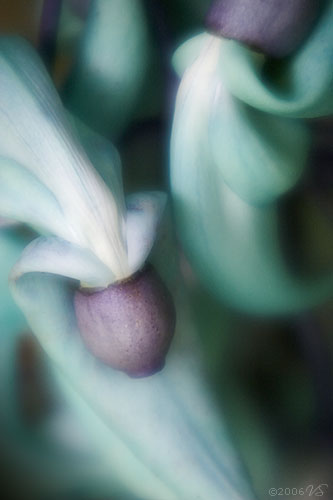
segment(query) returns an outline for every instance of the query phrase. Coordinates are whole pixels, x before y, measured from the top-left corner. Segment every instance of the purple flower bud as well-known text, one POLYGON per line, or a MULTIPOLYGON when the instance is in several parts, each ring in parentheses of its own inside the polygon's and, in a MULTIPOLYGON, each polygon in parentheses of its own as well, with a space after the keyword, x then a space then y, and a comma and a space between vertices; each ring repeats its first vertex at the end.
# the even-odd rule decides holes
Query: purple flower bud
POLYGON ((207 30, 219 36, 240 41, 270 56, 279 57, 287 56, 299 46, 307 35, 325 0, 215 0, 208 13, 206 24, 207 30))
POLYGON ((164 367, 165 359, 175 330, 175 310, 172 297, 154 269, 149 265, 129 279, 112 285, 103 290, 91 293, 81 290, 75 292, 74 302, 78 325, 83 339, 89 350, 100 360, 114 368, 125 372, 132 377, 142 377, 151 375, 164 367))

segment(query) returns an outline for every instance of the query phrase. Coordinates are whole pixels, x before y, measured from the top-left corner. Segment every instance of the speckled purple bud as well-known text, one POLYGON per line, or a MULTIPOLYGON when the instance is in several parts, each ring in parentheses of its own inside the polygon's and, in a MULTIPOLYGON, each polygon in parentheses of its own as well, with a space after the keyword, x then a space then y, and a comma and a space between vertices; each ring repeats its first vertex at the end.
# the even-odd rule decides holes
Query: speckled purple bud
POLYGON ((207 16, 206 25, 208 31, 220 36, 246 43, 247 45, 268 55, 276 57, 283 57, 288 55, 299 46, 308 34, 325 0, 215 0, 212 4, 207 16))
POLYGON ((81 290, 75 292, 74 302, 78 325, 83 339, 89 350, 100 360, 114 368, 125 372, 132 377, 142 377, 151 375, 164 367, 165 359, 175 330, 175 310, 172 297, 154 269, 149 265, 126 281, 114 284, 103 290, 91 293, 81 290))

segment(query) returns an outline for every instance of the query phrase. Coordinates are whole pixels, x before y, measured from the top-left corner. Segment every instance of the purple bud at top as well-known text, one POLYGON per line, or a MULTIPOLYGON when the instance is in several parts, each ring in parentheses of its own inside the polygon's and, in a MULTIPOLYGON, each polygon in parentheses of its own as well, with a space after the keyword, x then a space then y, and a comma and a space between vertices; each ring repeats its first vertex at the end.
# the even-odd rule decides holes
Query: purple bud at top
POLYGON ((81 290, 75 292, 74 302, 78 325, 84 342, 92 354, 111 367, 125 372, 132 377, 138 377, 149 376, 163 368, 165 360, 175 329, 175 309, 171 295, 152 266, 147 266, 126 281, 113 284, 104 290, 91 293, 81 290))
POLYGON ((288 55, 300 45, 309 33, 314 22, 325 0, 215 0, 212 4, 207 16, 206 25, 208 31, 216 35, 246 43, 251 47, 271 56, 278 57, 283 57, 288 55))

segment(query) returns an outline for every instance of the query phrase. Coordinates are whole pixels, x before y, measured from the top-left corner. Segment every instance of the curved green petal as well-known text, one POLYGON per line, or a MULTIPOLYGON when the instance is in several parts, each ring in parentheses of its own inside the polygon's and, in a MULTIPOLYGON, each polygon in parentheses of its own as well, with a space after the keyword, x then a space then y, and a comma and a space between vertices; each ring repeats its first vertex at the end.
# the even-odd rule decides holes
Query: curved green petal
MULTIPOLYGON (((281 152, 280 160, 277 147, 272 147, 273 135, 261 129, 264 123, 273 122, 273 117, 266 117, 251 130, 246 130, 246 125, 252 127, 253 121, 233 120, 234 130, 225 130, 232 125, 220 114, 231 113, 227 106, 234 106, 234 101, 222 102, 220 109, 218 99, 224 81, 218 79, 216 64, 220 41, 209 39, 207 52, 203 49, 200 57, 185 74, 178 93, 171 145, 171 179, 178 233, 192 262, 206 283, 220 297, 237 307, 261 313, 287 313, 306 308, 323 300, 333 293, 333 274, 314 278, 293 276, 284 260, 279 236, 277 208, 273 203, 259 207, 248 204, 227 186, 227 181, 236 192, 247 198, 267 201, 274 193, 276 177, 280 174, 281 166, 277 165, 276 170, 268 163, 275 154, 276 161, 285 161, 287 155, 285 150, 281 152), (253 145, 254 140, 259 141, 259 132, 263 132, 262 141, 258 146, 258 165, 256 165, 253 145), (239 140, 229 144, 228 139, 240 136, 239 140), (212 130, 218 123, 218 132, 212 130), (262 161, 264 151, 266 163, 262 161), (212 141, 211 134, 217 134, 212 141)), ((283 131, 280 146, 291 146, 283 131)), ((296 161, 295 169, 287 183, 298 175, 299 168, 296 161)), ((281 131, 284 122, 276 124, 271 131, 281 131)), ((299 149, 295 144, 295 152, 290 155, 290 162, 299 149)), ((254 117, 256 112, 249 111, 254 117)))
POLYGON ((294 277, 284 261, 278 227, 277 206, 258 207, 250 206, 230 190, 216 170, 210 169, 206 158, 199 154, 198 150, 193 150, 181 163, 174 164, 172 176, 172 186, 178 232, 187 254, 206 285, 219 297, 226 302, 241 309, 262 314, 272 314, 291 313, 310 307, 330 297, 333 292, 333 278, 332 274, 315 279, 294 277))
POLYGON ((263 67, 266 59, 238 43, 233 41, 221 40, 220 65, 220 72, 225 76, 225 80, 228 90, 235 96, 252 106, 267 112, 292 117, 315 117, 329 114, 333 112, 333 95, 332 91, 333 79, 332 63, 333 59, 333 1, 329 0, 325 9, 310 35, 295 54, 289 58, 279 63, 275 63, 277 68, 280 66, 282 76, 274 77, 263 77, 263 67))
POLYGON ((12 287, 15 298, 27 317, 30 324, 51 359, 59 378, 63 380, 62 391, 66 386, 73 404, 79 404, 81 417, 88 421, 93 429, 96 446, 103 449, 104 460, 123 483, 130 486, 133 494, 148 500, 194 499, 209 500, 242 500, 254 498, 243 475, 242 467, 229 439, 223 420, 212 402, 201 372, 201 363, 193 334, 185 328, 183 303, 179 305, 178 335, 169 355, 167 365, 163 371, 151 377, 135 380, 102 364, 87 351, 78 332, 73 305, 72 291, 64 281, 52 275, 37 273, 24 274, 12 287))
POLYGON ((140 0, 94 0, 91 4, 83 37, 71 75, 64 91, 65 106, 90 126, 103 135, 115 137, 119 135, 126 125, 141 89, 146 71, 149 55, 149 46, 146 22, 142 5, 140 0))
POLYGON ((241 103, 227 94, 221 85, 219 89, 219 98, 212 112, 209 125, 209 131, 212 157, 214 162, 220 170, 227 185, 244 200, 251 204, 259 204, 270 203, 294 187, 300 178, 308 162, 309 145, 309 135, 306 127, 297 121, 283 118, 277 119, 272 115, 265 114, 241 103))
POLYGON ((251 106, 265 112, 287 117, 300 118, 308 118, 328 115, 333 112, 333 73, 332 69, 333 53, 333 1, 329 0, 326 7, 311 34, 294 55, 279 61, 269 62, 275 70, 273 74, 268 74, 265 70, 268 59, 263 55, 258 53, 235 41, 216 37, 212 35, 203 33, 192 38, 178 48, 173 58, 173 64, 178 74, 182 75, 187 67, 192 65, 204 45, 214 40, 219 52, 218 72, 230 94, 251 106))
POLYGON ((180 45, 175 51, 172 57, 172 64, 174 69, 181 79, 187 68, 189 68, 195 61, 203 48, 208 42, 212 38, 210 34, 204 33, 191 37, 180 45))
POLYGON ((178 100, 178 119, 185 123, 189 120, 203 121, 204 117, 208 120, 208 144, 213 161, 220 170, 225 181, 238 195, 249 203, 258 204, 271 202, 292 187, 300 177, 308 159, 309 141, 308 131, 299 121, 277 117, 263 113, 244 104, 230 95, 226 90, 217 68, 219 53, 219 40, 211 39, 201 51, 199 56, 184 77, 180 92, 183 97, 178 100))

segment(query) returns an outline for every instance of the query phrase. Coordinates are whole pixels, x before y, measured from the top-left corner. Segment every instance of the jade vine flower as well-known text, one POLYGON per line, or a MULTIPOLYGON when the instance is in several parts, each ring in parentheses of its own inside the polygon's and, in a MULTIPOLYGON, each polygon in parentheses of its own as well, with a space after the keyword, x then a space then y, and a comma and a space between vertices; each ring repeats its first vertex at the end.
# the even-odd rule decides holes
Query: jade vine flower
MULTIPOLYGON (((174 66, 182 78, 177 98, 171 145, 171 184, 180 239, 191 262, 204 282, 219 297, 236 307, 262 314, 290 313, 308 308, 331 297, 333 289, 333 274, 331 269, 324 275, 297 274, 287 265, 282 246, 279 228, 278 200, 295 186, 308 163, 310 144, 308 125, 304 119, 333 114, 332 70, 333 44, 332 32, 333 5, 330 1, 309 35, 295 53, 290 58, 275 62, 275 72, 267 69, 267 57, 252 50, 239 42, 204 33, 189 40, 179 48, 174 57, 174 66)), ((247 13, 238 7, 248 2, 219 2, 220 6, 234 7, 239 16, 247 13)), ((287 2, 295 6, 300 2, 287 2)))
POLYGON ((39 231, 54 236, 41 236, 27 247, 12 273, 12 280, 17 281, 23 274, 35 271, 60 274, 79 281, 83 291, 76 294, 76 310, 85 342, 102 359, 132 375, 148 375, 163 365, 174 330, 174 311, 170 294, 153 271, 142 270, 139 281, 129 279, 143 267, 153 245, 157 227, 165 205, 165 194, 156 192, 131 195, 126 208, 122 187, 117 154, 107 142, 92 135, 91 144, 109 151, 106 161, 109 165, 109 188, 91 165, 89 159, 77 140, 48 77, 30 48, 21 40, 2 39, 1 44, 1 135, 0 140, 1 158, 1 193, 0 210, 2 214, 30 224, 39 231), (121 342, 125 333, 118 328, 128 314, 128 334, 132 341, 124 346, 121 342), (131 300, 116 291, 125 287, 131 300), (109 313, 104 308, 113 309, 106 322, 103 318, 109 313), (96 350, 97 335, 103 346, 96 350), (128 293, 135 285, 135 294, 128 293), (126 286, 121 284, 123 280, 128 280, 126 286), (105 291, 93 292, 97 288, 105 291), (113 352, 106 355, 108 349, 113 352), (135 356, 135 363, 130 359, 135 356))

